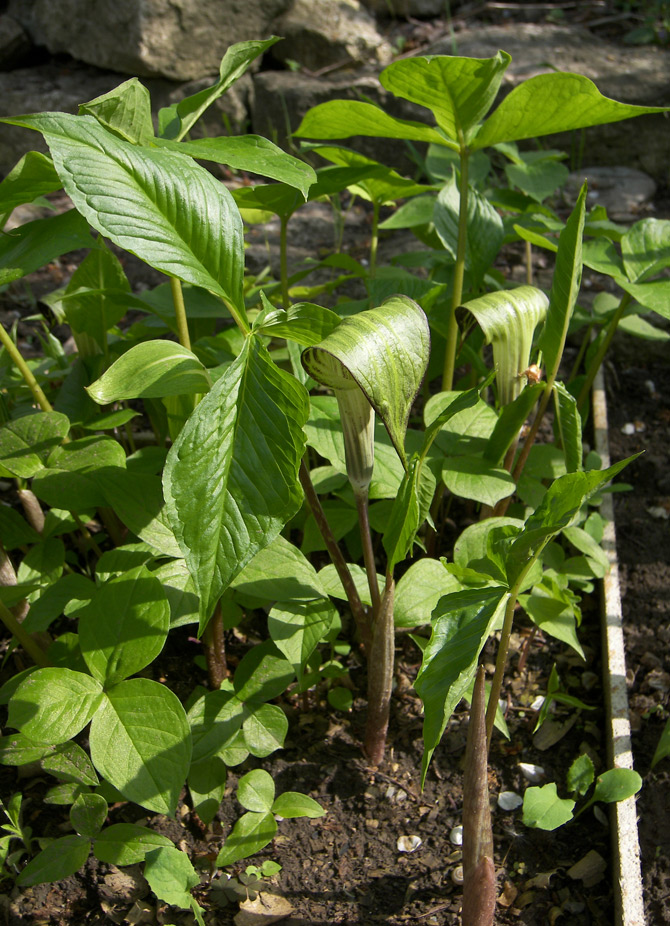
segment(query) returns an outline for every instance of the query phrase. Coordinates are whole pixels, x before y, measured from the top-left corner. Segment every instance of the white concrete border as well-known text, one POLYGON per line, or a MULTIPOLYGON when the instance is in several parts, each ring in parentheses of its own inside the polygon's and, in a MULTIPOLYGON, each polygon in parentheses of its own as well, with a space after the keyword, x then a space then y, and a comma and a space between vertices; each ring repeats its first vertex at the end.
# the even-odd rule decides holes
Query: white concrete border
MULTIPOLYGON (((607 492, 603 497, 601 512, 606 522, 603 545, 610 562, 610 571, 603 581, 602 607, 603 625, 603 678, 607 713, 608 755, 609 767, 633 768, 633 760, 627 691, 625 653, 612 495, 607 492)), ((645 926, 645 920, 636 806, 636 801, 633 797, 610 805, 610 820, 612 828, 613 872, 616 926, 645 926)), ((594 382, 593 403, 595 450, 601 456, 603 469, 610 465, 606 400, 602 370, 594 382)))

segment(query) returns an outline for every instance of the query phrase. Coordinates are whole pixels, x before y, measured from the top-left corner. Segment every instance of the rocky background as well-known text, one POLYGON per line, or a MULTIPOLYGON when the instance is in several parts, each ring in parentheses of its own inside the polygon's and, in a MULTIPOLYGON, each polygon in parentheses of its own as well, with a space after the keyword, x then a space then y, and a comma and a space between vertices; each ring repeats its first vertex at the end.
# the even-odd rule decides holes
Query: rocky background
MULTIPOLYGON (((594 80, 603 94, 625 102, 670 106, 670 50, 661 44, 639 46, 622 44, 619 37, 642 22, 649 3, 629 4, 592 0, 579 3, 451 2, 444 0, 4 0, 0 0, 0 115, 50 110, 76 111, 78 105, 112 89, 128 75, 140 76, 149 88, 156 110, 213 82, 224 50, 236 41, 279 35, 284 38, 208 112, 198 130, 204 134, 255 132, 290 147, 290 135, 311 105, 336 97, 369 99, 405 118, 428 119, 428 113, 396 99, 389 101, 377 80, 378 72, 395 57, 413 54, 453 54, 486 58, 502 48, 513 56, 502 90, 535 74, 556 69, 582 73, 594 80)), ((641 169, 664 187, 669 179, 670 118, 647 116, 634 122, 586 130, 585 136, 552 139, 548 142, 573 151, 573 163, 619 165, 641 169)), ((0 172, 6 173, 24 152, 39 145, 38 135, 11 127, 0 127, 0 172)), ((367 154, 394 158, 394 166, 409 169, 406 149, 399 143, 392 155, 386 140, 358 140, 356 146, 367 154)))

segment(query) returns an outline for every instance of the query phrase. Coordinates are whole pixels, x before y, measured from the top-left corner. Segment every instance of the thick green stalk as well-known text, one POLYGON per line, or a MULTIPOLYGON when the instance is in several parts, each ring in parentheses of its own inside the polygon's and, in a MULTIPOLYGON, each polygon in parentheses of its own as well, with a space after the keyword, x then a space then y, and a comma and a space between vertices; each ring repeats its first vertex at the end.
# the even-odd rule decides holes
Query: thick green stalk
POLYGON ((596 375, 600 367, 615 333, 619 323, 625 311, 631 300, 630 294, 625 293, 622 298, 618 307, 608 326, 604 336, 595 356, 591 362, 577 400, 577 407, 580 412, 587 401, 596 375))
POLYGON ((189 350, 191 349, 191 345, 186 312, 181 282, 177 277, 170 277, 170 283, 176 319, 178 338, 181 345, 189 350))
POLYGON ((373 620, 375 619, 380 607, 380 594, 377 575, 370 528, 368 504, 368 492, 367 488, 363 490, 354 491, 357 509, 364 561, 371 597, 373 620))
POLYGON ((37 405, 45 412, 49 412, 53 410, 52 406, 20 352, 2 325, 0 325, 0 340, 23 377, 30 390, 37 405))
POLYGON ((468 184, 469 152, 465 144, 464 138, 460 132, 460 188, 458 238, 456 263, 454 269, 452 301, 449 312, 447 337, 442 384, 442 391, 450 391, 453 386, 458 337, 458 327, 456 319, 456 311, 462 302, 464 274, 467 244, 468 184))

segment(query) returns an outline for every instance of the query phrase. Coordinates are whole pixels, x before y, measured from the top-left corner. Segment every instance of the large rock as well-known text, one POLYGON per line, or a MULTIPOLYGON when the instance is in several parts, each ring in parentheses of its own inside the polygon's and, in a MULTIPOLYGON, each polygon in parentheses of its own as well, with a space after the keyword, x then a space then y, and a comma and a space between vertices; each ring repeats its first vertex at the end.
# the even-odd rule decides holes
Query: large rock
POLYGON ((221 57, 227 48, 235 42, 269 37, 273 21, 288 7, 289 0, 154 0, 58 0, 10 0, 9 11, 29 33, 35 44, 45 46, 53 53, 65 52, 77 59, 99 67, 139 76, 164 76, 178 81, 217 74, 221 57))
POLYGON ((311 71, 347 64, 384 65, 390 61, 392 54, 391 46, 384 41, 378 32, 373 17, 355 0, 293 0, 292 5, 276 24, 276 31, 285 39, 273 48, 273 55, 281 61, 294 60, 311 71))
POLYGON ((445 15, 445 0, 361 0, 364 5, 379 18, 402 17, 426 18, 439 17, 445 15))
POLYGON ((8 70, 18 67, 31 50, 31 43, 28 36, 22 26, 12 17, 5 15, 0 15, 0 70, 8 70))

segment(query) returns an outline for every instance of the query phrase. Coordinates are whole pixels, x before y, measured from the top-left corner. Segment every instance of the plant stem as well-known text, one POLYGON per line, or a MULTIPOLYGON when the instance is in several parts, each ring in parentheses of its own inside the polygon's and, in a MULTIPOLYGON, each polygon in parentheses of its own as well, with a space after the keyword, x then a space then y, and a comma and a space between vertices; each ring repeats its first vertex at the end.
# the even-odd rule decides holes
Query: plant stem
POLYGON ((368 686, 367 695, 368 705, 364 751, 370 764, 376 766, 380 764, 384 756, 389 719, 394 663, 394 595, 395 587, 392 573, 387 571, 385 589, 378 609, 374 616, 372 628, 372 637, 368 653, 368 686))
POLYGON ((631 300, 630 294, 625 293, 622 298, 618 307, 607 328, 603 338, 595 356, 591 362, 577 400, 577 407, 580 412, 588 398, 593 382, 611 342, 624 312, 631 300))
POLYGON ((308 468, 303 460, 300 465, 299 476, 306 498, 313 516, 326 545, 330 557, 341 581, 364 647, 367 653, 371 638, 371 629, 369 616, 361 601, 350 571, 342 553, 333 535, 317 494, 313 486, 308 468))
POLYGON ((519 480, 527 459, 536 437, 553 392, 553 380, 547 383, 539 403, 537 411, 528 434, 525 439, 524 443, 512 475, 515 482, 519 480))
POLYGON ((575 361, 568 379, 568 383, 574 380, 577 375, 583 359, 591 340, 591 335, 593 328, 593 324, 589 324, 583 338, 575 361))
POLYGON ((289 310, 290 302, 288 287, 287 252, 287 236, 288 216, 282 215, 280 218, 280 279, 282 299, 282 305, 285 310, 289 310))
POLYGON ((21 624, 5 604, 0 600, 0 619, 7 629, 19 642, 22 647, 39 667, 46 667, 50 665, 48 658, 42 649, 27 631, 23 628, 21 624))
POLYGON ((370 246, 369 273, 370 278, 373 279, 376 272, 376 268, 378 244, 378 230, 380 206, 379 201, 373 199, 373 216, 371 236, 370 246))
POLYGON ((210 620, 203 633, 203 641, 210 685, 213 690, 218 690, 227 675, 227 665, 223 621, 221 605, 219 601, 210 620))
POLYGON ((462 299, 467 240, 468 180, 469 154, 462 132, 459 132, 460 150, 460 193, 457 255, 454 270, 452 300, 448 320, 448 328, 442 384, 442 391, 448 391, 452 389, 455 366, 458 335, 458 328, 456 318, 456 310, 460 306, 462 299))
POLYGON ((37 498, 30 489, 18 488, 17 493, 27 519, 31 526, 40 534, 43 532, 45 524, 45 515, 37 498))
POLYGON ((371 597, 373 621, 376 617, 380 606, 380 595, 370 528, 368 506, 368 489, 354 492, 358 514, 359 525, 366 571, 371 597))
POLYGON ((530 241, 525 241, 526 276, 526 281, 527 285, 533 285, 533 276, 532 253, 532 247, 530 241))
POLYGON ((181 282, 177 277, 170 277, 170 283, 176 319, 178 338, 181 345, 189 350, 191 349, 191 345, 186 312, 181 282))
POLYGON ((485 718, 486 702, 485 675, 484 668, 480 665, 477 672, 473 693, 467 739, 463 791, 463 872, 464 876, 462 922, 463 926, 493 926, 497 892, 493 854, 493 841, 488 782, 488 761, 485 718))
POLYGON ((30 390, 37 405, 45 412, 49 412, 53 411, 52 406, 20 352, 5 329, 3 325, 0 325, 0 340, 14 363, 20 372, 23 378, 30 390))
POLYGON ((487 742, 489 749, 495 721, 497 706, 501 691, 513 622, 513 618, 519 592, 522 586, 525 576, 535 561, 540 550, 524 567, 511 588, 505 611, 500 641, 497 654, 495 671, 491 686, 486 716, 487 742))

